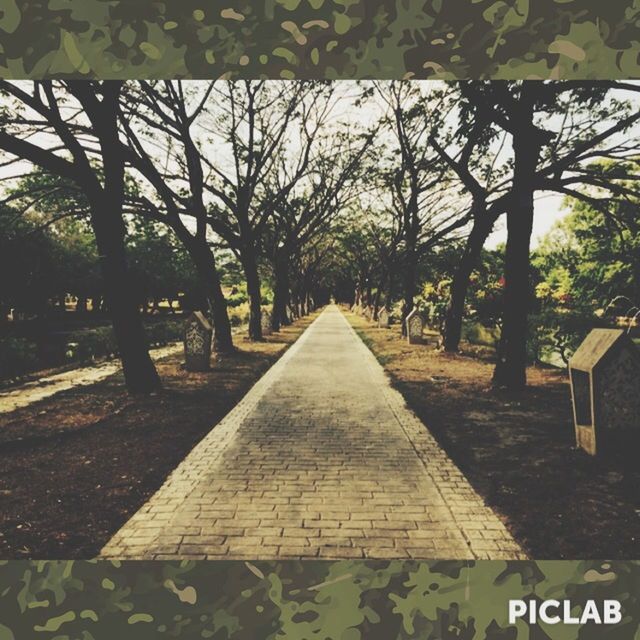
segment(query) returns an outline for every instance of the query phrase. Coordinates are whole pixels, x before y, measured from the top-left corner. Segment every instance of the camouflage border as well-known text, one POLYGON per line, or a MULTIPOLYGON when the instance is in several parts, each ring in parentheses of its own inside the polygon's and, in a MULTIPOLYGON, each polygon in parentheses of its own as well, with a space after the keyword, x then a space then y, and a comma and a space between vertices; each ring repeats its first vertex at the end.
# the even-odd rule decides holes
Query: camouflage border
POLYGON ((426 640, 552 638, 589 640, 603 637, 603 628, 589 623, 581 627, 533 625, 523 622, 508 626, 508 599, 568 599, 580 609, 587 600, 617 599, 622 602, 623 618, 620 624, 605 629, 609 640, 633 640, 640 624, 640 562, 532 561, 449 561, 227 562, 7 561, 0 566, 0 639, 13 640, 27 638, 88 640, 92 639, 227 638, 235 640, 273 638, 323 638, 353 640, 364 639, 422 638, 426 640))
POLYGON ((599 79, 640 78, 640 2, 636 0, 384 0, 207 0, 154 1, 144 0, 3 0, 0 12, 0 76, 11 78, 77 77, 110 79, 161 78, 361 78, 517 79, 532 78, 599 79))

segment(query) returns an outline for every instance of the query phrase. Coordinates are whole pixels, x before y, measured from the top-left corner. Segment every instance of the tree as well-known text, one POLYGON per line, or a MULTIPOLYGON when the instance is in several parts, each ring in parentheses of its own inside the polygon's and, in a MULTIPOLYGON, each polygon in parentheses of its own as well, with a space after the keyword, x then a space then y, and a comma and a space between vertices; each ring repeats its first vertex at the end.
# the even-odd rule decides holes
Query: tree
POLYGON ((505 211, 509 195, 508 190, 510 181, 507 177, 509 167, 502 157, 505 144, 506 132, 501 137, 485 111, 475 109, 458 94, 460 103, 457 108, 458 128, 450 142, 454 144, 455 156, 439 142, 437 133, 431 133, 430 142, 442 160, 458 178, 471 198, 469 216, 472 222, 451 281, 450 295, 442 328, 443 345, 446 352, 458 352, 461 336, 466 300, 472 274, 478 263, 484 246, 498 219, 505 211))
POLYGON ((270 84, 264 81, 234 82, 214 86, 215 108, 210 110, 208 147, 219 149, 219 157, 227 154, 228 166, 221 166, 204 152, 203 160, 212 173, 205 187, 215 200, 209 210, 209 224, 212 230, 224 240, 242 264, 246 280, 250 304, 249 337, 254 340, 262 339, 261 318, 261 282, 258 268, 262 236, 274 211, 288 196, 295 185, 307 172, 315 139, 332 108, 331 88, 319 83, 270 84), (280 169, 285 158, 290 162, 287 179, 281 182, 278 191, 265 189, 267 183, 276 184, 269 176, 280 169))
POLYGON ((51 276, 56 266, 54 244, 46 230, 39 229, 38 222, 15 208, 4 205, 0 205, 0 272, 12 276, 0 278, 0 324, 4 321, 10 309, 43 315, 48 312, 48 301, 55 293, 55 279, 51 276))
MULTIPOLYGON (((640 305, 640 220, 637 215, 640 197, 614 201, 605 210, 586 201, 568 197, 565 202, 570 211, 544 238, 535 252, 533 262, 548 286, 550 294, 565 300, 581 301, 592 309, 604 311, 615 298, 621 298, 621 305, 612 305, 613 310, 628 311, 632 305, 640 305)), ((614 169, 615 165, 602 167, 605 173, 614 169)), ((637 189, 636 184, 631 183, 629 187, 637 189)))
MULTIPOLYGON (((331 134, 318 141, 318 148, 309 169, 309 175, 303 180, 299 180, 286 199, 276 197, 291 179, 285 165, 275 175, 276 184, 270 189, 275 194, 269 198, 278 203, 263 236, 263 245, 271 263, 274 282, 274 297, 272 319, 272 329, 278 331, 281 325, 289 324, 288 309, 290 301, 292 266, 300 263, 309 246, 318 246, 318 239, 330 235, 333 223, 357 196, 361 190, 371 158, 367 158, 374 138, 373 132, 359 138, 354 131, 342 131, 336 128, 331 134)), ((299 275, 299 270, 293 273, 299 275)))
POLYGON ((447 167, 442 162, 430 141, 430 135, 435 130, 444 130, 447 116, 455 104, 454 96, 448 89, 430 88, 425 96, 417 86, 399 82, 377 83, 374 91, 386 106, 387 111, 384 122, 395 138, 395 147, 382 172, 383 178, 391 195, 391 211, 397 216, 402 232, 402 290, 403 294, 402 331, 406 332, 405 321, 413 308, 417 289, 418 264, 422 255, 431 250, 456 230, 462 228, 468 221, 468 215, 460 205, 455 185, 447 176, 447 167))
POLYGON ((205 177, 202 152, 197 139, 197 128, 211 95, 214 84, 210 83, 201 91, 188 91, 181 82, 143 82, 128 86, 123 96, 120 122, 125 130, 128 146, 125 153, 128 161, 155 189, 155 198, 142 195, 132 201, 133 211, 148 215, 170 227, 191 257, 202 286, 203 295, 208 304, 214 327, 213 350, 221 354, 234 351, 231 328, 215 255, 208 237, 208 210, 205 198, 205 177), (190 218, 196 222, 192 233, 185 220, 190 218))
POLYGON ((122 86, 121 82, 40 82, 31 84, 30 89, 5 81, 0 81, 1 96, 13 101, 11 114, 5 109, 2 114, 3 126, 0 130, 0 148, 14 157, 27 161, 51 174, 70 180, 82 191, 89 205, 91 224, 95 237, 108 304, 128 390, 133 393, 148 393, 160 388, 160 381, 149 353, 135 294, 132 288, 125 247, 126 227, 123 216, 125 184, 125 159, 121 148, 118 127, 118 102, 122 86), (36 131, 48 141, 40 145, 30 140, 36 131), (88 119, 89 127, 80 117, 88 119))
POLYGON ((151 301, 151 311, 158 311, 161 300, 166 299, 170 306, 170 311, 174 311, 173 302, 179 300, 182 294, 189 293, 197 288, 198 279, 194 265, 182 244, 165 225, 141 216, 134 216, 130 222, 130 232, 128 238, 128 250, 133 274, 141 305, 145 313, 149 311, 148 305, 151 301))
MULTIPOLYGON (((604 100, 611 85, 518 82, 514 83, 466 83, 461 85, 463 92, 485 119, 492 122, 511 135, 513 150, 513 172, 507 211, 507 242, 505 260, 504 314, 498 360, 494 373, 494 385, 516 391, 522 389, 526 384, 528 316, 530 305, 530 246, 534 215, 534 199, 537 189, 565 191, 575 184, 593 182, 594 178, 585 175, 583 166, 586 160, 602 154, 609 156, 628 153, 628 145, 624 142, 607 147, 606 143, 628 129, 640 119, 640 113, 629 111, 628 105, 615 101, 607 104, 604 100), (554 130, 554 118, 560 122, 554 130)), ((617 190, 614 184, 609 183, 609 189, 617 190)))

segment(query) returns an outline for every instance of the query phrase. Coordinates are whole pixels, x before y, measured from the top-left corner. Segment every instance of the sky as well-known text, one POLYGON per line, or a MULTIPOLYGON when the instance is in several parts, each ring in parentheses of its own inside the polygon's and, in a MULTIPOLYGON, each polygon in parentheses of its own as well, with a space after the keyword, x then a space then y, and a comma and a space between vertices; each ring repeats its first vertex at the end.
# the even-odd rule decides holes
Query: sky
MULTIPOLYGON (((564 195, 544 193, 538 196, 535 203, 535 212, 532 237, 532 247, 535 248, 543 237, 549 232, 556 222, 560 220, 567 214, 567 210, 563 207, 564 195)), ((506 227, 506 221, 503 216, 498 222, 494 231, 487 240, 486 247, 492 249, 501 244, 506 243, 507 236, 506 227)))
MULTIPOLYGON (((356 106, 354 102, 355 97, 359 90, 359 84, 354 81, 341 81, 336 83, 336 93, 338 98, 335 109, 335 115, 338 120, 357 123, 361 126, 366 127, 376 121, 382 113, 383 106, 375 101, 368 101, 365 106, 356 106)), ((563 206, 564 197, 556 194, 540 193, 536 199, 534 225, 532 243, 534 247, 554 225, 559 220, 566 215, 567 211, 563 206)), ((506 224, 503 216, 498 222, 494 231, 487 243, 488 248, 492 248, 506 241, 506 224)), ((432 90, 438 83, 425 81, 420 83, 423 93, 432 90)), ((0 179, 15 172, 16 166, 8 168, 0 167, 0 179)), ((219 155, 219 160, 224 162, 224 158, 219 155)), ((39 142, 34 137, 33 142, 39 142)), ((197 80, 192 83, 198 85, 197 80)))

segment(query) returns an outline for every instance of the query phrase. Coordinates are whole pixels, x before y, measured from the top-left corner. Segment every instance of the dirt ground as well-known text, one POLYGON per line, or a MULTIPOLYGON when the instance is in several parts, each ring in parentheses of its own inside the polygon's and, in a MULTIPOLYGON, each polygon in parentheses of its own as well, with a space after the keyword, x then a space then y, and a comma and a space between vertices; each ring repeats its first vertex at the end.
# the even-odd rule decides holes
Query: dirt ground
POLYGON ((0 558, 89 558, 95 556, 110 537, 159 487, 167 476, 196 444, 240 399, 316 316, 309 316, 258 344, 237 337, 238 353, 215 362, 210 373, 188 373, 181 368, 182 355, 170 356, 157 364, 165 390, 151 397, 129 397, 124 390, 122 375, 118 374, 91 386, 75 388, 29 406, 0 416, 0 558))
POLYGON ((593 458, 575 447, 569 386, 566 374, 560 370, 533 368, 528 372, 529 389, 516 398, 491 389, 490 383, 493 366, 490 353, 463 344, 463 355, 450 355, 437 351, 433 339, 423 345, 409 346, 399 334, 399 327, 379 329, 361 317, 348 313, 349 320, 388 371, 394 384, 489 505, 503 517, 515 538, 535 559, 565 559, 590 558, 625 559, 638 556, 640 549, 640 468, 637 448, 602 458, 593 458))

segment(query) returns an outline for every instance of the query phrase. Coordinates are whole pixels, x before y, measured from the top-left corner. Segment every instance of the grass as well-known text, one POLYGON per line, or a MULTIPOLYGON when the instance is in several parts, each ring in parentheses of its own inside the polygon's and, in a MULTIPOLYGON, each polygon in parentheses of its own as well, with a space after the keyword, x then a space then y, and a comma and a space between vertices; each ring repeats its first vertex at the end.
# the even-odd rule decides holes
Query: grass
POLYGON ((387 356, 378 352, 375 346, 374 341, 370 338, 366 332, 361 329, 357 327, 353 327, 357 334, 363 342, 369 349, 373 354, 381 365, 384 366, 391 360, 390 356, 387 356))

